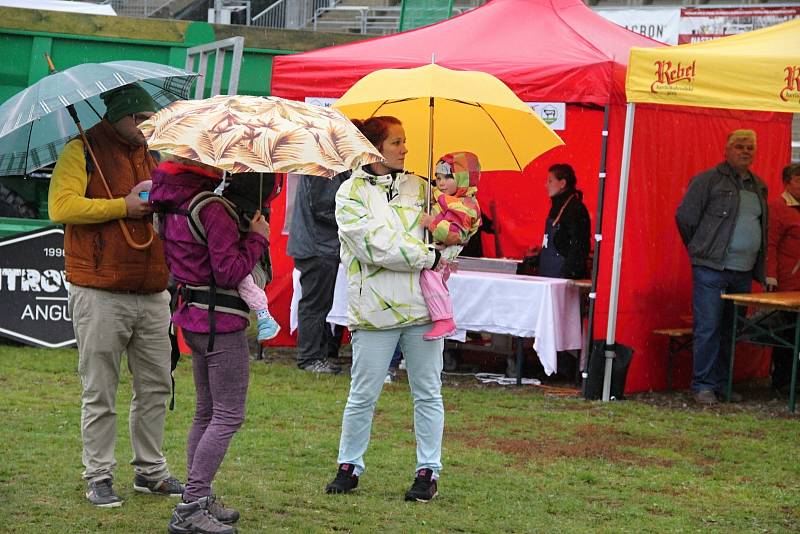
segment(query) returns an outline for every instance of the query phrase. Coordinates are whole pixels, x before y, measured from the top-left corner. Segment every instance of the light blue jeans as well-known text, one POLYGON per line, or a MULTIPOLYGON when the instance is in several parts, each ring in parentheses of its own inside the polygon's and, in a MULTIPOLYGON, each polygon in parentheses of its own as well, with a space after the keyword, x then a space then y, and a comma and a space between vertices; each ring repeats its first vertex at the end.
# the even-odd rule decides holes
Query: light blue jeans
POLYGON ((395 348, 399 342, 406 361, 406 367, 414 404, 414 423, 417 445, 417 462, 416 469, 429 468, 437 478, 441 467, 441 448, 444 423, 444 409, 441 392, 441 373, 443 365, 443 340, 425 341, 422 336, 430 329, 430 324, 377 331, 357 330, 352 335, 353 358, 350 390, 344 411, 338 459, 338 464, 347 463, 356 465, 355 474, 359 475, 365 470, 364 455, 368 447, 374 410, 382 389, 395 348))

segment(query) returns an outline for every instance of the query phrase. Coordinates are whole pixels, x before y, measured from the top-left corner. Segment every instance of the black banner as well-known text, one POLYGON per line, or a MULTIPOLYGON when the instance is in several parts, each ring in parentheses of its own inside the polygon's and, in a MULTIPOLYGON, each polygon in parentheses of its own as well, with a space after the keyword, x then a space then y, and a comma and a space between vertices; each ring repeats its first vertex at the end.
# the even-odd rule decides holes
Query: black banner
POLYGON ((72 324, 68 311, 68 284, 65 277, 64 264, 64 232, 60 226, 50 226, 45 228, 13 236, 0 240, 0 335, 31 345, 52 348, 75 345, 75 338, 72 324))

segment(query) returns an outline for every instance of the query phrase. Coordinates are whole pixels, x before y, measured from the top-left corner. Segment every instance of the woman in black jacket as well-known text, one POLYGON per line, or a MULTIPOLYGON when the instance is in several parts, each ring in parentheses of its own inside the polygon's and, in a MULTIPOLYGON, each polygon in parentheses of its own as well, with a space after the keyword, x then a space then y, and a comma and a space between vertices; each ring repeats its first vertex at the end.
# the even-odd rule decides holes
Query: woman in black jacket
MULTIPOLYGON (((577 179, 573 168, 567 164, 554 164, 548 170, 546 188, 551 200, 551 207, 547 217, 541 249, 538 255, 538 275, 547 277, 579 279, 588 277, 587 261, 590 248, 590 220, 588 211, 582 201, 582 192, 576 189, 577 179)), ((526 258, 526 263, 531 263, 531 259, 526 258)))

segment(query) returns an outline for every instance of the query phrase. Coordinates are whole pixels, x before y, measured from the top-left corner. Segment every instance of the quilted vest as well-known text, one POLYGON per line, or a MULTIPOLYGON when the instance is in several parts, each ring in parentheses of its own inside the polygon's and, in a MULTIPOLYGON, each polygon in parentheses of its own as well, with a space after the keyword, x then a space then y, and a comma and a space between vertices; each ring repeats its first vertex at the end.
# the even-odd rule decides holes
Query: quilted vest
MULTIPOLYGON (((116 219, 102 223, 90 224, 67 224, 65 230, 66 275, 69 282, 81 286, 116 291, 127 291, 139 293, 153 293, 163 291, 167 287, 168 274, 161 242, 157 235, 147 250, 135 250, 129 247, 116 219)), ((87 136, 114 198, 125 197, 137 183, 150 179, 152 170, 158 165, 146 147, 132 147, 120 139, 109 122, 105 119, 87 131, 87 136)), ((90 171, 85 198, 108 198, 99 176, 87 152, 87 167, 90 171)), ((136 243, 145 243, 149 237, 147 225, 148 219, 123 219, 136 243)))

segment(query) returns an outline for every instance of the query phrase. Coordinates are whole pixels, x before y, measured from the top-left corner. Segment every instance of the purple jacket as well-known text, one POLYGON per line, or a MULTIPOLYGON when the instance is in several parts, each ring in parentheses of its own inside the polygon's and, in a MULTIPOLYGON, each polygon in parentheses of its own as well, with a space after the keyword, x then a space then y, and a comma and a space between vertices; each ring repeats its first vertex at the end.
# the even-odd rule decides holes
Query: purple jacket
MULTIPOLYGON (((219 203, 210 203, 200 211, 200 219, 207 233, 208 247, 198 242, 192 236, 186 215, 168 213, 161 216, 161 230, 167 266, 176 281, 194 285, 209 285, 212 271, 217 287, 233 289, 251 272, 256 263, 268 247, 268 241, 261 236, 251 232, 242 238, 236 223, 219 203)), ((163 162, 153 173, 153 185, 148 199, 153 203, 160 203, 186 209, 194 196, 203 191, 212 190, 218 182, 200 169, 171 162, 163 162)), ((174 323, 188 331, 199 333, 209 333, 208 311, 181 303, 172 318, 174 323)), ((223 333, 238 331, 247 327, 248 321, 241 317, 216 311, 216 332, 223 333)))

